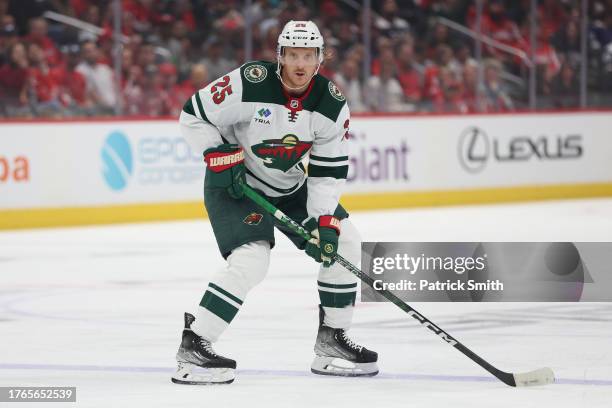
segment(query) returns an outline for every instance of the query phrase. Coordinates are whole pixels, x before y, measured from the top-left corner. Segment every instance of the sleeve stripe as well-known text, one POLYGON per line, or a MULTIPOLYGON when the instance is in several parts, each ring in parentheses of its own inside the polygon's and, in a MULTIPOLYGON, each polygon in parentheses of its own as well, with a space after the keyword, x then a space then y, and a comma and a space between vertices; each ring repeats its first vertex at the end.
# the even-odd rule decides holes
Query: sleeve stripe
POLYGON ((183 107, 183 111, 193 116, 195 116, 195 114, 192 103, 191 99, 188 99, 184 105, 183 107))
POLYGON ((311 154, 310 157, 311 159, 324 162, 333 162, 346 161, 348 160, 348 156, 328 157, 319 156, 311 154))
MULTIPOLYGON (((194 98, 198 109, 200 114, 199 118, 209 123, 211 123, 206 114, 199 94, 199 91, 195 91, 194 98)), ((196 106, 195 104, 194 107, 196 106)))
POLYGON ((200 106, 198 106, 196 98, 197 92, 191 97, 191 104, 194 109, 195 115, 198 119, 202 119, 202 116, 200 112, 200 106))
POLYGON ((339 179, 346 179, 348 174, 348 165, 331 167, 325 166, 321 166, 311 163, 310 163, 308 167, 308 177, 329 177, 339 179))

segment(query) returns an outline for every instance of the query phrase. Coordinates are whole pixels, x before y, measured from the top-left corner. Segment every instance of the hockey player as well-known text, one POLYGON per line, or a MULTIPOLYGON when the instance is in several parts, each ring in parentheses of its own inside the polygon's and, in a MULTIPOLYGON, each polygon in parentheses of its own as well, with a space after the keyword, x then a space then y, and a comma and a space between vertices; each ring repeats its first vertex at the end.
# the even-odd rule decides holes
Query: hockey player
POLYGON ((312 373, 343 376, 371 376, 378 373, 377 354, 353 342, 346 333, 351 323, 357 288, 357 278, 333 261, 337 251, 355 265, 360 262, 360 236, 338 201, 348 170, 348 145, 346 139, 349 123, 349 110, 344 96, 333 83, 317 73, 324 58, 324 41, 316 25, 310 21, 289 21, 279 35, 276 63, 257 61, 247 63, 198 91, 187 101, 180 116, 180 130, 192 147, 203 154, 207 165, 204 192, 205 204, 221 255, 227 260, 227 268, 213 276, 200 302, 196 316, 185 313, 185 326, 177 356, 178 370, 172 378, 172 382, 189 384, 231 383, 234 379, 235 361, 216 354, 212 346, 236 315, 249 291, 263 279, 268 269, 270 252, 274 244, 274 226, 289 237, 295 245, 321 264, 318 277, 318 286, 320 298, 319 327, 314 347, 315 355, 311 368, 312 373), (279 224, 243 194, 242 182, 259 191, 287 215, 306 226, 318 239, 318 245, 309 243, 279 224), (308 158, 308 175, 304 162, 308 158))

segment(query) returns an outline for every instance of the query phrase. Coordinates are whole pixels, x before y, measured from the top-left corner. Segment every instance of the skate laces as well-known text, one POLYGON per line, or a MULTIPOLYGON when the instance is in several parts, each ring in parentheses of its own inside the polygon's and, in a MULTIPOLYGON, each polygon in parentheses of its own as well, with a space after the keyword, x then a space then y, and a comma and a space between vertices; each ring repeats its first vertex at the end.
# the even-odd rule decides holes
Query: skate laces
POLYGON ((345 344, 349 347, 355 350, 361 351, 363 347, 357 344, 349 337, 348 336, 346 331, 342 329, 341 330, 341 337, 345 344))
POLYGON ((213 350, 211 342, 201 337, 199 339, 199 343, 202 348, 213 357, 218 357, 218 356, 214 350, 213 350))

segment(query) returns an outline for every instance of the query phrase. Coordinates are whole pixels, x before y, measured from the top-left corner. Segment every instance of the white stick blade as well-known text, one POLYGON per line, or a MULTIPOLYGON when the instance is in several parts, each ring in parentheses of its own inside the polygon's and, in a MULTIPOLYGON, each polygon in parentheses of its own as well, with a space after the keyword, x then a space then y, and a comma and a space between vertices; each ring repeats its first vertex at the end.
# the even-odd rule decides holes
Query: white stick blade
POLYGON ((555 379, 554 374, 551 368, 546 367, 544 368, 538 369, 530 372, 513 374, 515 381, 517 387, 522 387, 544 385, 554 383, 555 379))

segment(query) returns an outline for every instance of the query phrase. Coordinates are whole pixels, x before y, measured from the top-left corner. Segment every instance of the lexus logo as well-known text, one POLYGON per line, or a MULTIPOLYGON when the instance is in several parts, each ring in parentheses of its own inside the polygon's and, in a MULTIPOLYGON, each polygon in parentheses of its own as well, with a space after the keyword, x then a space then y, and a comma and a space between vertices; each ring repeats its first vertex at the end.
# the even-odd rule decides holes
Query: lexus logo
POLYGON ((488 136, 481 128, 475 127, 469 127, 461 133, 459 140, 458 153, 460 163, 465 170, 471 173, 477 173, 481 171, 485 168, 488 159, 490 155, 491 149, 490 141, 488 136))

